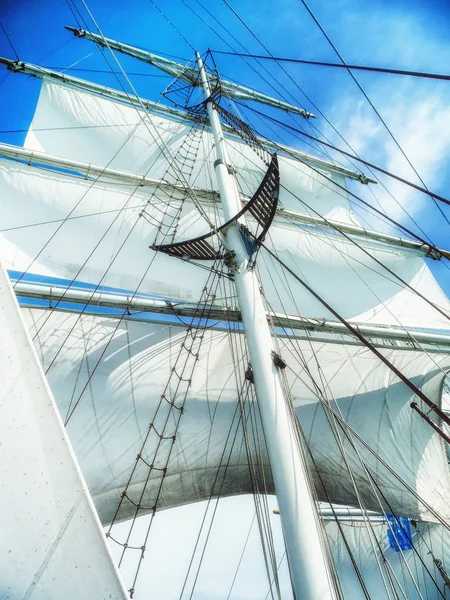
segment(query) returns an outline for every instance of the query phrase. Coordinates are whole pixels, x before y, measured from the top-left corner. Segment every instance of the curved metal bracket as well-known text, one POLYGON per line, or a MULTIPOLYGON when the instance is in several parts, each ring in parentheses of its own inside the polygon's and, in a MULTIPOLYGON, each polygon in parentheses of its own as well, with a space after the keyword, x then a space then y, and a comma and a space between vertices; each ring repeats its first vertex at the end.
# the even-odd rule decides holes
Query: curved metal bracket
POLYGON ((201 260, 214 260, 222 256, 207 240, 223 231, 248 211, 257 222, 261 229, 253 237, 257 244, 263 240, 274 218, 278 202, 280 182, 277 154, 274 154, 267 171, 258 189, 246 205, 231 219, 219 227, 208 233, 190 240, 169 244, 149 246, 152 250, 159 251, 178 258, 201 260))

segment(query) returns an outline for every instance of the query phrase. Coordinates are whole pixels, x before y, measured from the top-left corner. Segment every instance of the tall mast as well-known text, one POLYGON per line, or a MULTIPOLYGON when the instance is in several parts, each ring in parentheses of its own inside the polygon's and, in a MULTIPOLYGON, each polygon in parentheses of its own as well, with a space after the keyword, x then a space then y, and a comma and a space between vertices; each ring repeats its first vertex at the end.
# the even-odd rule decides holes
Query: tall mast
MULTIPOLYGON (((291 415, 282 387, 278 370, 273 358, 274 348, 261 295, 259 282, 249 262, 249 258, 237 223, 233 222, 224 232, 224 241, 228 250, 234 253, 235 265, 234 279, 253 372, 254 380, 281 517, 294 592, 297 600, 332 600, 336 598, 320 530, 320 524, 309 483, 305 457, 299 445, 291 415)), ((206 102, 206 106, 215 143, 216 159, 214 165, 225 221, 232 219, 242 208, 235 179, 229 167, 230 163, 218 114, 211 98, 211 91, 202 59, 197 52, 196 57, 206 102)))

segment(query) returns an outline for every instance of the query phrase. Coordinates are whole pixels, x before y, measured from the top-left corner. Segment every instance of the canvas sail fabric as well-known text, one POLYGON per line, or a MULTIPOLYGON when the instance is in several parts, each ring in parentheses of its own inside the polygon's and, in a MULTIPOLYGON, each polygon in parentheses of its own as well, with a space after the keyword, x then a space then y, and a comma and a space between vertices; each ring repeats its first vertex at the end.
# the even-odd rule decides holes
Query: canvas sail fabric
MULTIPOLYGON (((88 92, 44 78, 35 113, 25 143, 26 148, 43 151, 58 156, 143 174, 158 178, 167 177, 166 170, 172 159, 185 140, 191 126, 163 116, 152 114, 88 92)), ((283 185, 280 191, 280 200, 285 208, 306 212, 296 195, 324 216, 332 216, 340 207, 339 220, 355 222, 345 190, 337 190, 320 172, 290 158, 280 157, 279 162, 283 185)), ((254 151, 242 142, 228 140, 227 146, 231 162, 237 171, 236 175, 242 193, 251 197, 268 169, 254 151)), ((190 178, 190 184, 204 189, 215 189, 213 139, 210 133, 204 132, 198 148, 197 164, 190 178)), ((323 173, 345 188, 345 177, 330 170, 323 173)))
POLYGON ((82 599, 90 598, 124 600, 128 597, 113 562, 85 483, 81 475, 37 356, 24 324, 6 273, 1 267, 0 272, 0 417, 2 424, 0 475, 1 487, 0 506, 3 521, 0 530, 0 596, 6 600, 32 598, 37 600, 82 599))
MULTIPOLYGON (((450 329, 450 303, 421 256, 414 252, 385 246, 366 240, 358 240, 359 247, 338 235, 328 234, 321 229, 310 230, 278 223, 270 232, 266 243, 279 258, 343 317, 357 322, 438 329, 450 329), (448 319, 412 290, 420 293, 448 314, 448 319), (413 289, 409 289, 395 277, 400 278, 413 289), (390 269, 394 274, 389 273, 384 266, 390 269)), ((258 265, 264 285, 265 292, 270 304, 290 315, 335 317, 297 281, 280 267, 263 249, 258 256, 258 265)))
POLYGON ((173 276, 174 263, 169 257, 151 251, 148 246, 154 242, 160 221, 171 225, 177 206, 177 198, 171 201, 173 206, 167 207, 168 198, 164 192, 158 191, 158 199, 153 198, 151 206, 146 206, 152 191, 134 186, 92 183, 87 180, 0 159, 0 191, 3 209, 3 232, 0 236, 0 255, 6 266, 10 269, 69 279, 76 277, 79 281, 135 291, 142 280, 140 291, 164 296, 194 300, 200 297, 207 275, 195 266, 184 264, 181 272, 173 276), (138 217, 144 207, 149 221, 138 217))
POLYGON ((344 536, 359 570, 370 597, 382 600, 391 598, 393 593, 389 583, 391 582, 399 595, 410 600, 418 600, 422 598, 437 600, 447 596, 445 582, 433 563, 433 557, 443 562, 444 567, 448 572, 450 565, 450 532, 443 526, 418 522, 417 529, 411 526, 411 536, 416 552, 412 549, 406 550, 402 553, 395 551, 390 545, 388 539, 388 527, 386 523, 372 523, 370 532, 364 523, 359 522, 349 523, 341 522, 342 533, 336 523, 328 520, 325 524, 326 534, 342 588, 344 597, 358 600, 366 598, 362 589, 343 538, 344 536), (431 579, 427 569, 438 585, 438 590, 431 579), (382 564, 383 578, 377 565, 382 564), (384 556, 389 562, 388 568, 383 560, 384 556), (386 581, 389 593, 385 589, 386 581), (428 551, 431 547, 433 555, 428 551))
MULTIPOLYGON (((208 271, 148 249, 155 240, 159 222, 172 224, 183 199, 178 193, 167 207, 168 194, 160 189, 154 197, 154 190, 109 182, 93 182, 61 173, 0 159, 0 190, 3 208, 3 231, 0 235, 0 254, 8 268, 39 274, 103 285, 128 290, 131 294, 139 287, 139 291, 194 302, 199 299, 208 275, 208 271), (144 206, 147 218, 138 218, 144 206)), ((449 320, 412 291, 407 289, 375 261, 374 256, 415 289, 450 314, 450 304, 421 256, 405 249, 395 249, 368 241, 360 242, 366 253, 349 241, 316 228, 300 227, 277 218, 265 241, 292 270, 302 278, 345 318, 363 322, 449 330, 449 320)), ((331 317, 324 307, 262 250, 258 253, 258 264, 269 308, 277 312, 310 317, 331 317)), ((177 227, 178 239, 191 239, 209 228, 191 201, 185 201, 177 227)), ((214 207, 208 207, 210 218, 214 218, 214 207)), ((165 238, 159 237, 160 243, 167 242, 165 238)))
MULTIPOLYGON (((68 431, 102 521, 106 523, 111 520, 172 368, 175 354, 184 338, 184 328, 162 324, 140 323, 85 315, 76 323, 77 315, 51 314, 43 310, 23 309, 31 332, 39 330, 35 343, 44 368, 48 367, 69 332, 69 337, 47 375, 63 418, 76 406, 68 425, 68 431)), ((356 494, 344 461, 321 406, 314 395, 311 377, 298 362, 298 353, 302 354, 315 381, 326 387, 327 398, 355 430, 392 468, 396 475, 390 473, 359 443, 360 456, 382 490, 393 511, 410 517, 436 520, 433 510, 449 519, 450 476, 442 440, 410 407, 413 393, 363 347, 286 340, 282 353, 290 368, 289 382, 295 407, 315 460, 311 466, 319 497, 324 498, 322 484, 324 480, 332 502, 357 505, 356 494), (429 504, 431 511, 404 488, 397 477, 405 481, 429 504)), ((167 508, 220 495, 251 493, 253 488, 241 429, 232 448, 222 457, 227 437, 237 409, 236 372, 227 333, 207 329, 171 456, 158 507, 167 508)), ((435 354, 432 359, 422 353, 387 349, 385 355, 435 402, 439 403, 443 373, 433 361, 447 369, 449 362, 447 356, 435 354)), ((367 508, 379 510, 379 502, 357 454, 342 436, 343 444, 360 492, 367 508)), ((142 504, 152 507, 161 479, 161 474, 153 471, 142 504)), ((149 469, 141 465, 131 491, 133 499, 140 493, 149 469)), ((153 435, 145 448, 146 460, 151 464, 158 439, 153 435)), ((123 502, 120 518, 125 519, 134 513, 134 504, 123 502)), ((273 491, 267 457, 263 456, 263 467, 269 490, 273 491)), ((167 402, 158 418, 163 420, 171 411, 167 402)), ((171 412, 169 434, 173 433, 175 417, 171 412)), ((163 466, 166 447, 162 449, 159 467, 163 466)))

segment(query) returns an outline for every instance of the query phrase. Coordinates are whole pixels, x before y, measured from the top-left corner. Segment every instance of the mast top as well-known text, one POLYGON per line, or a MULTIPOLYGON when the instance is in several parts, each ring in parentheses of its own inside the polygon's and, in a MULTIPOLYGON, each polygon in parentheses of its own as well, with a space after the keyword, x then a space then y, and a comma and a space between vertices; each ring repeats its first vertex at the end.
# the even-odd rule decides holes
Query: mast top
MULTIPOLYGON (((5 65, 7 69, 14 73, 24 74, 32 77, 47 78, 51 81, 58 81, 64 84, 112 99, 129 104, 133 101, 125 92, 57 71, 25 62, 0 57, 0 64, 5 65)), ((297 159, 304 163, 314 165, 319 168, 330 169, 335 172, 364 184, 377 182, 361 173, 335 164, 330 161, 289 146, 265 138, 257 137, 263 144, 277 151, 297 159)), ((140 97, 139 102, 143 104, 147 110, 164 115, 170 118, 179 119, 198 123, 198 118, 190 115, 183 110, 165 105, 140 97)), ((227 135, 233 135, 233 131, 224 124, 224 129, 227 135)))
MULTIPOLYGON (((107 45, 112 49, 134 57, 142 61, 152 65, 171 75, 197 87, 201 86, 198 69, 196 69, 127 44, 122 43, 87 31, 69 26, 65 26, 66 29, 74 33, 76 37, 86 39, 104 47, 107 45)), ((247 87, 220 78, 220 84, 221 92, 224 96, 240 100, 257 102, 299 115, 305 118, 315 118, 315 115, 301 108, 271 97, 267 95, 247 87)))

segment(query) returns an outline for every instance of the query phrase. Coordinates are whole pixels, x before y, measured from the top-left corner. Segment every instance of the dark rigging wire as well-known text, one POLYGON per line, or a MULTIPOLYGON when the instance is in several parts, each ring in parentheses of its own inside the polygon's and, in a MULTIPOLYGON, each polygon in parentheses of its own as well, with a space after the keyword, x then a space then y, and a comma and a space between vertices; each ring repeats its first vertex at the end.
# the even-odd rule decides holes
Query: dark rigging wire
POLYGON ((17 60, 19 61, 19 56, 8 34, 2 22, 0 20, 0 26, 3 31, 4 34, 11 47, 12 50, 15 55, 17 60))
POLYGON ((262 241, 257 242, 267 251, 269 255, 273 258, 288 272, 334 316, 347 328, 352 335, 353 335, 378 358, 404 383, 434 412, 446 423, 450 425, 450 419, 444 411, 424 394, 420 388, 419 388, 392 363, 365 337, 351 324, 335 310, 316 292, 270 249, 262 241))
POLYGON ((313 61, 293 58, 262 55, 257 55, 246 53, 232 52, 228 51, 212 50, 213 53, 256 59, 272 60, 278 62, 286 62, 320 66, 332 67, 382 73, 393 74, 417 77, 450 81, 450 75, 395 69, 367 66, 325 62, 319 61, 313 61))
MULTIPOLYGON (((300 0, 300 1, 306 9, 315 23, 322 33, 344 66, 346 67, 349 74, 383 125, 391 138, 424 187, 427 188, 426 184, 410 160, 385 121, 368 96, 355 76, 346 64, 345 61, 328 35, 325 31, 312 11, 309 7, 305 0, 300 0)), ((450 221, 442 209, 434 199, 434 202, 436 206, 450 227, 450 221)))
POLYGON ((76 6, 73 0, 66 0, 66 3, 76 22, 79 28, 81 28, 81 24, 80 20, 77 15, 81 16, 79 11, 76 6))
POLYGON ((311 135, 298 128, 294 127, 260 111, 252 107, 245 105, 245 108, 283 127, 317 142, 334 150, 346 156, 363 164, 405 184, 419 191, 448 205, 450 205, 450 200, 431 191, 427 187, 422 187, 407 180, 397 175, 346 151, 311 135))

